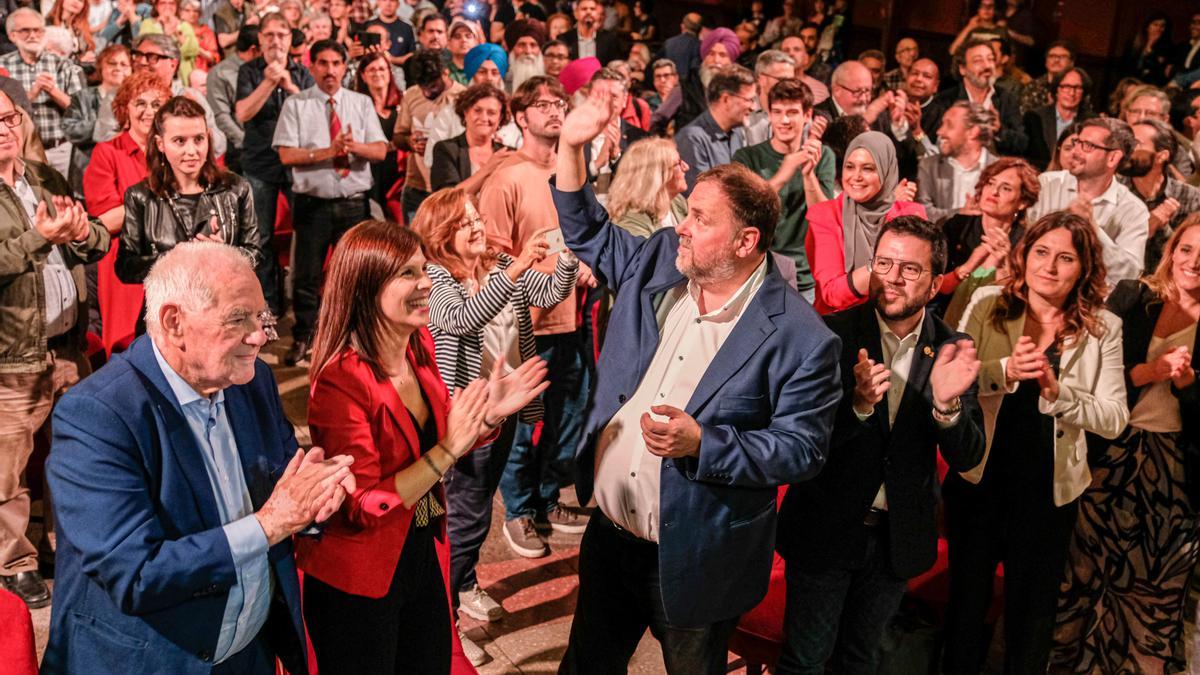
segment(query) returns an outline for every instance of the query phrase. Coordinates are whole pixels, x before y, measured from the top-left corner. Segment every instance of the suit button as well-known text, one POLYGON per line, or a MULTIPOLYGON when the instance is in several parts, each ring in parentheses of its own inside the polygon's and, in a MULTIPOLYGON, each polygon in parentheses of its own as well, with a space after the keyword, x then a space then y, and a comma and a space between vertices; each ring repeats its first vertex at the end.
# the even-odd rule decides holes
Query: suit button
POLYGON ((625 403, 627 399, 625 395, 623 394, 622 394, 618 396, 618 400, 621 404, 625 403))
POLYGON ((1057 439, 1058 438, 1062 438, 1064 435, 1064 431, 1062 430, 1058 430, 1056 434, 1057 439))
POLYGON ((389 509, 389 505, 385 502, 381 502, 379 507, 381 511, 385 511, 389 509))
POLYGON ((212 657, 210 650, 202 650, 197 653, 198 658, 204 661, 209 661, 212 657))
POLYGON ((1055 418, 1057 419, 1061 419, 1063 417, 1063 413, 1061 412, 1055 414, 1055 418))
POLYGON ((995 391, 999 388, 997 384, 996 383, 992 383, 991 386, 991 390, 995 391))

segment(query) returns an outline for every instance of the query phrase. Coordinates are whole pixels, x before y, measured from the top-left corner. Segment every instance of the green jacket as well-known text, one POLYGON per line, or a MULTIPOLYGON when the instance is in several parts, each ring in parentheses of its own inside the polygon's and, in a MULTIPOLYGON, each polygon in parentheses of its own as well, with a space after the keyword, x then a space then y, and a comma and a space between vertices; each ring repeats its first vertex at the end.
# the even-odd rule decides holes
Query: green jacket
MULTIPOLYGON (((0 373, 37 373, 45 369, 47 348, 43 268, 53 245, 33 227, 18 196, 10 186, 0 181, 0 373)), ((84 265, 101 259, 110 248, 110 234, 97 219, 89 219, 90 230, 86 240, 62 245, 61 252, 71 272, 77 291, 77 323, 70 335, 83 347, 88 314, 84 265)), ((48 165, 28 160, 25 164, 24 177, 38 198, 53 210, 49 200, 52 195, 70 196, 70 190, 64 178, 48 165)))
MULTIPOLYGON (((660 228, 659 222, 650 214, 632 211, 625 214, 613 223, 634 235, 647 238, 660 228)), ((677 195, 669 205, 678 223, 686 218, 688 211, 686 198, 681 195, 677 195)))

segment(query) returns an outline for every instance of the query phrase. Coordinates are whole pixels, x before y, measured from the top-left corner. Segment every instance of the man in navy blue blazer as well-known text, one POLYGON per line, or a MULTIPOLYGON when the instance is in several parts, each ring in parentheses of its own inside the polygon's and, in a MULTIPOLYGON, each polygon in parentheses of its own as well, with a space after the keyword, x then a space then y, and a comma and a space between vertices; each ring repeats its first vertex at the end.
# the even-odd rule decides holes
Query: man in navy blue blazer
POLYGON ((251 262, 235 248, 212 242, 193 242, 180 245, 160 258, 145 281, 148 334, 64 396, 53 416, 54 439, 47 467, 59 528, 51 631, 42 669, 43 673, 273 673, 276 656, 293 674, 307 673, 305 641, 291 535, 332 515, 353 485, 348 457, 325 461, 319 448, 302 455, 283 411, 271 370, 256 357, 266 340, 266 305, 251 262))
POLYGON ((767 253, 780 208, 778 197, 765 181, 739 165, 724 165, 701 174, 690 197, 688 218, 643 240, 614 226, 586 183, 582 147, 600 133, 625 100, 622 87, 597 81, 587 99, 563 123, 553 196, 566 244, 616 295, 597 372, 596 388, 577 456, 577 493, 582 504, 594 495, 599 506, 581 541, 579 596, 567 650, 560 673, 622 673, 647 627, 660 640, 668 673, 725 673, 728 639, 740 614, 758 604, 767 589, 774 547, 777 486, 811 479, 823 466, 834 416, 841 394, 838 364, 839 342, 810 306, 779 275, 767 253))

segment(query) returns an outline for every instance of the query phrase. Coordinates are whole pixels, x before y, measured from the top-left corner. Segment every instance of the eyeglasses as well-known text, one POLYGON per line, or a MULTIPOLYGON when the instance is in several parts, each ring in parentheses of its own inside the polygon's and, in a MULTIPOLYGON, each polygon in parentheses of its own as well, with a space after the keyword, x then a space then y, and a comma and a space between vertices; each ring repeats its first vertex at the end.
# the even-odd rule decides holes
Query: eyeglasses
POLYGON ((530 107, 534 108, 543 113, 548 113, 552 110, 556 110, 559 112, 565 112, 568 107, 568 103, 563 100, 559 99, 554 101, 541 100, 533 102, 530 107))
POLYGON ((874 257, 872 260, 872 272, 879 276, 886 276, 895 265, 899 265, 900 275, 903 279, 910 281, 918 280, 926 271, 922 266, 917 263, 908 261, 896 260, 884 257, 874 257))
POLYGON ((1047 60, 1058 61, 1065 60, 1069 60, 1072 56, 1068 53, 1049 53, 1046 57, 1047 60))
POLYGON ((568 60, 570 55, 556 52, 543 52, 543 60, 568 60))
POLYGON ((259 34, 260 38, 264 38, 269 40, 282 41, 291 41, 291 33, 279 31, 273 31, 271 32, 260 32, 259 34))
POLYGON ((137 50, 131 52, 132 57, 135 62, 144 61, 152 66, 156 65, 163 60, 172 58, 167 55, 137 50))
POLYGON ((748 104, 752 105, 755 101, 755 96, 744 96, 730 92, 729 91, 729 96, 739 99, 748 104))
POLYGON ((459 223, 459 229, 467 229, 477 227, 484 228, 484 222, 478 214, 473 215, 466 215, 459 223))
POLYGON ((1057 89, 1069 92, 1083 92, 1083 85, 1072 85, 1060 84, 1057 89))
POLYGON ((835 86, 849 93, 855 98, 862 98, 869 97, 872 92, 872 88, 868 87, 857 89, 851 89, 839 84, 835 86))
POLYGON ((46 29, 42 27, 31 27, 29 28, 21 28, 10 31, 11 34, 21 37, 28 36, 37 36, 44 35, 46 29))
POLYGON ((14 110, 5 114, 0 114, 0 121, 9 128, 17 128, 22 124, 23 116, 21 110, 14 110))
POLYGON ((1071 149, 1068 145, 1079 148, 1085 152, 1089 153, 1098 150, 1103 150, 1106 152, 1111 152, 1117 150, 1117 148, 1115 148, 1104 146, 1082 139, 1076 139, 1073 143, 1069 140, 1063 143, 1064 149, 1071 149))

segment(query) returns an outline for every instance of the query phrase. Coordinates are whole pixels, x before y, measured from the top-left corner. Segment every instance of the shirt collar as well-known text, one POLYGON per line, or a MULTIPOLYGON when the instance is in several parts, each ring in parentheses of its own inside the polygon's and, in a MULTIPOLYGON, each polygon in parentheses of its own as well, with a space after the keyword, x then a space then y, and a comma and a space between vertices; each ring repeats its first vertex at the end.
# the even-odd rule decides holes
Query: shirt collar
POLYGON ((874 310, 879 329, 882 337, 890 337, 896 340, 898 344, 902 345, 910 341, 915 342, 921 330, 925 316, 925 309, 921 309, 921 318, 915 325, 914 329, 908 334, 901 338, 892 331, 878 311, 874 310))
POLYGON ((731 136, 732 131, 726 132, 716 121, 710 110, 706 110, 702 116, 702 123, 706 128, 710 135, 716 138, 724 140, 731 136))
POLYGON ((969 173, 981 171, 987 162, 987 152, 986 148, 982 148, 976 164, 974 167, 968 168, 963 166, 956 158, 948 156, 947 160, 954 167, 960 171, 969 173))
POLYGON ((181 408, 185 408, 190 405, 197 402, 203 402, 210 405, 217 405, 224 402, 224 390, 220 390, 210 399, 203 397, 176 372, 165 359, 153 339, 151 339, 151 344, 155 358, 168 384, 181 408))
MULTIPOLYGON (((729 298, 723 306, 700 315, 699 319, 717 322, 727 322, 739 316, 749 300, 762 284, 766 277, 767 263, 765 255, 764 259, 738 290, 729 298)), ((688 280, 687 291, 693 302, 698 301, 701 287, 694 281, 688 280)))

